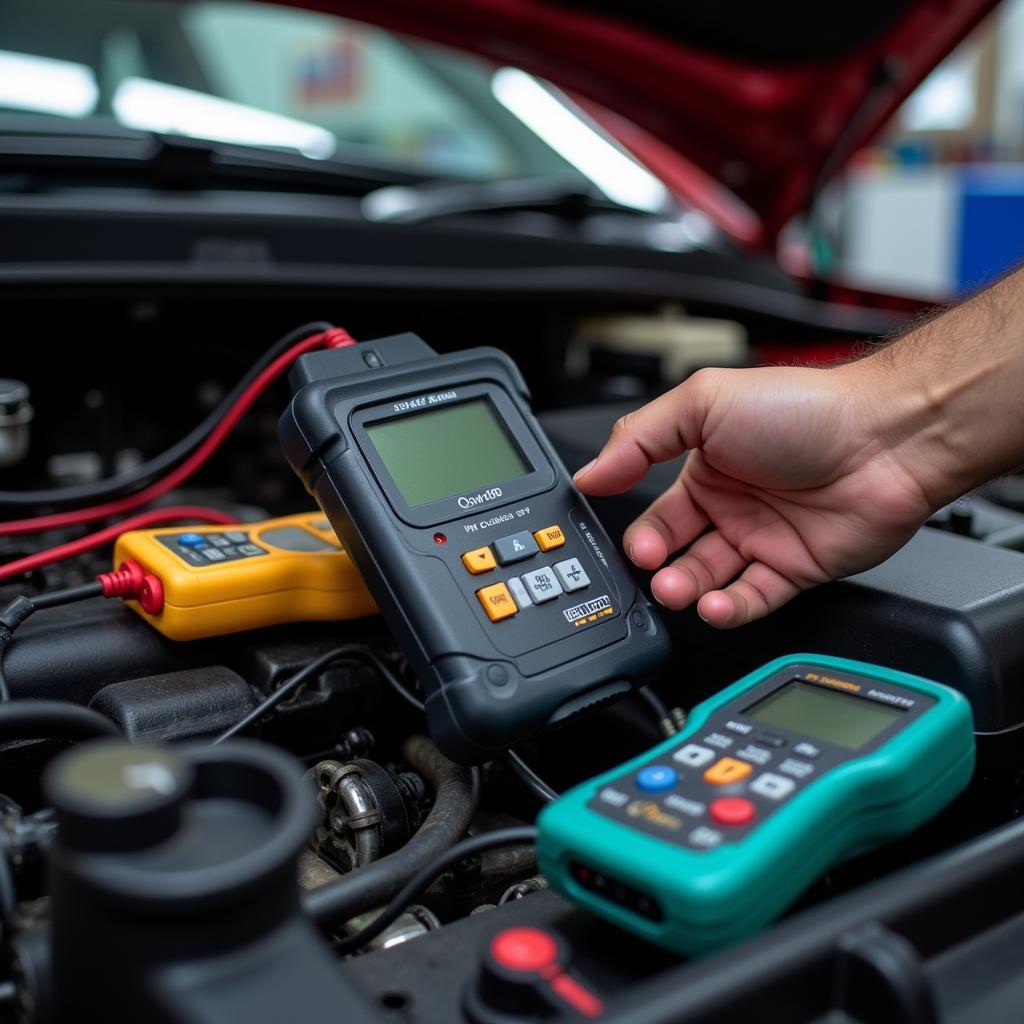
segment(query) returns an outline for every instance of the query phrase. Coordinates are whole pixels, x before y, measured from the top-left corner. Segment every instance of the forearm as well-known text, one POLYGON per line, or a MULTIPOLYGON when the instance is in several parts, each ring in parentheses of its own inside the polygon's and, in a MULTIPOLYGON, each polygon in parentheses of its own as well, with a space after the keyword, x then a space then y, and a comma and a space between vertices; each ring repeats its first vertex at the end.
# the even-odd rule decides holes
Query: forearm
POLYGON ((887 346, 839 370, 865 404, 866 414, 875 418, 880 439, 920 482, 931 504, 937 507, 993 477, 1024 464, 1024 270, 1020 270, 968 301, 931 320, 887 346))

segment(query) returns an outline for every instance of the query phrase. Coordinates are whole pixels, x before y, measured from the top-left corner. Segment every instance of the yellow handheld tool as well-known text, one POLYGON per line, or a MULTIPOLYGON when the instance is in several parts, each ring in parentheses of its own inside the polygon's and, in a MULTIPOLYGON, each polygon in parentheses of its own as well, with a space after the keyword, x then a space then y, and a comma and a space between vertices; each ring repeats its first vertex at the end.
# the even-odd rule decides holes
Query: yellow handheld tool
POLYGON ((191 640, 291 622, 348 620, 375 614, 377 608, 360 575, 323 514, 315 512, 238 525, 151 529, 125 533, 116 541, 114 565, 133 560, 158 580, 163 600, 142 602, 158 610, 148 611, 137 601, 125 602, 161 633, 173 640, 191 640))

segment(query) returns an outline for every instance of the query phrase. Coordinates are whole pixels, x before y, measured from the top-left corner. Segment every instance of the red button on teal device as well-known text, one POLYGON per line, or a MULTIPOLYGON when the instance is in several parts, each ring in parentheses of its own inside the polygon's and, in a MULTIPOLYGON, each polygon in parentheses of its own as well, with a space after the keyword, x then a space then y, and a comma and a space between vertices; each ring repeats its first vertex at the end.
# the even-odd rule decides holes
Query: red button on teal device
POLYGON ((737 826, 749 823, 755 817, 755 807, 751 801, 740 797, 727 797, 714 800, 710 805, 709 811, 713 820, 720 824, 732 826, 737 826))

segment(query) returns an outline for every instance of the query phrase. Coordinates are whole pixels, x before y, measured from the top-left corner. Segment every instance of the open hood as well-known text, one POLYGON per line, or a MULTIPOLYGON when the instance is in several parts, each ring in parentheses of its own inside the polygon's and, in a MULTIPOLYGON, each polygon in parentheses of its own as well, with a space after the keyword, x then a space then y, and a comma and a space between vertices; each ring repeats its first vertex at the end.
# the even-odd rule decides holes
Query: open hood
POLYGON ((520 67, 623 116, 690 160, 745 201, 762 220, 762 240, 770 243, 787 220, 807 207, 822 184, 876 133, 911 91, 998 1, 994 0, 860 0, 856 4, 814 0, 705 0, 701 3, 654 0, 449 0, 434 4, 408 0, 292 0, 298 4, 348 16, 520 67))

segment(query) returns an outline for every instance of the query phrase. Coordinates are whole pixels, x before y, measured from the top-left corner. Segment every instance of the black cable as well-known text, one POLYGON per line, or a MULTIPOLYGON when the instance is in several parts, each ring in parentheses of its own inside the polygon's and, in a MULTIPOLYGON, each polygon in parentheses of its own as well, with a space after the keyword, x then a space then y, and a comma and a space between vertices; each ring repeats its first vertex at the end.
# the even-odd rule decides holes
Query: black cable
MULTIPOLYGON (((510 769, 541 803, 549 803, 557 799, 558 793, 536 774, 516 752, 509 750, 501 756, 510 769)), ((425 705, 409 691, 394 672, 373 651, 365 658, 373 665, 396 693, 409 705, 422 712, 425 705)))
MULTIPOLYGON (((348 658, 365 662, 375 669, 401 699, 421 713, 425 706, 402 682, 397 675, 375 651, 362 645, 346 645, 320 657, 290 678, 245 716, 213 741, 217 744, 238 734, 260 719, 328 664, 336 660, 348 658)), ((558 793, 546 783, 514 751, 508 751, 502 756, 512 771, 542 803, 549 803, 557 799, 558 793)))
POLYGON ((112 721, 95 711, 78 705, 58 701, 27 699, 10 701, 0 705, 0 742, 31 739, 55 739, 75 741, 98 738, 120 737, 121 733, 112 721))
POLYGON ((14 924, 17 907, 17 893, 12 868, 6 843, 0 845, 0 949, 6 949, 9 945, 14 933, 14 924))
POLYGON ((396 694, 408 704, 420 712, 424 712, 424 704, 405 686, 397 675, 375 651, 367 649, 364 659, 375 668, 396 694))
POLYGON ((77 586, 35 595, 28 598, 36 611, 59 606, 98 596, 103 596, 103 586, 98 580, 88 583, 77 586))
POLYGON ((444 873, 466 859, 499 847, 536 844, 538 829, 532 826, 516 826, 497 830, 468 838, 452 846, 432 862, 415 873, 376 919, 360 931, 339 940, 334 945, 335 951, 343 954, 354 952, 379 935, 397 919, 412 902, 424 892, 444 873))
POLYGON ((335 649, 319 657, 284 682, 242 719, 230 727, 213 741, 215 745, 238 734, 259 720, 326 666, 336 661, 349 659, 367 664, 376 670, 395 692, 419 711, 423 711, 423 705, 405 686, 384 660, 372 648, 358 644, 349 644, 335 649))
POLYGON ((3 669, 4 655, 16 629, 35 612, 41 609, 50 608, 101 595, 103 591, 102 584, 97 581, 91 583, 33 596, 20 596, 8 604, 0 613, 0 702, 10 701, 10 691, 3 669))
POLYGON ((503 756, 503 760, 520 781, 534 794, 541 803, 550 803, 557 799, 558 793, 539 777, 516 752, 509 750, 503 756))
POLYGON ((363 660, 371 662, 376 667, 377 657, 370 649, 362 645, 350 644, 335 649, 322 655, 305 666, 284 682, 245 716, 226 730, 213 741, 215 745, 235 736, 262 718, 287 697, 295 692, 328 665, 336 661, 344 659, 363 660))
POLYGON ((333 325, 327 322, 311 322, 289 332, 264 353, 214 409, 189 433, 170 448, 150 460, 114 477, 91 483, 31 491, 0 491, 0 505, 22 507, 48 506, 61 507, 68 505, 87 504, 131 493, 177 466, 200 445, 226 415, 256 377, 269 365, 289 348, 310 335, 331 329, 333 325))
POLYGON ((667 707, 650 687, 643 687, 634 691, 636 695, 648 705, 656 717, 656 723, 660 733, 662 729, 662 722, 668 723, 671 727, 671 719, 667 707))

